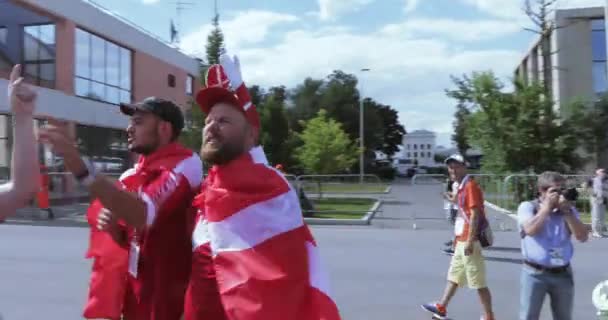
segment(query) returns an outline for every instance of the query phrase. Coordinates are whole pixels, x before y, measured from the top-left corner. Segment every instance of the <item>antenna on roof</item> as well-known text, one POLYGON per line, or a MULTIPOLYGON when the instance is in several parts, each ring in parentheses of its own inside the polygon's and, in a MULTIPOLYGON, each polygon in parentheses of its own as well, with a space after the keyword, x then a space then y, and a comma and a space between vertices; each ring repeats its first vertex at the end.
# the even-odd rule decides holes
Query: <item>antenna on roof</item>
POLYGON ((170 35, 171 43, 179 47, 180 41, 180 34, 182 25, 181 24, 181 17, 183 11, 191 8, 196 5, 194 2, 184 1, 179 0, 174 2, 176 10, 175 24, 173 19, 171 20, 170 31, 170 35))

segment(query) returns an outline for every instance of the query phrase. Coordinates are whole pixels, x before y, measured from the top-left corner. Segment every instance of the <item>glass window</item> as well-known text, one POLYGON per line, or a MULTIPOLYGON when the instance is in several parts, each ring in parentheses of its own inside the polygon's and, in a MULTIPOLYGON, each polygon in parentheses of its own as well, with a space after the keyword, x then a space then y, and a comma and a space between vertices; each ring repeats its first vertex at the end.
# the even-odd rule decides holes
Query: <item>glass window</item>
POLYGON ((417 144, 412 145, 414 146, 414 150, 417 150, 417 144))
POLYGON ((6 27, 0 26, 0 43, 5 44, 7 43, 8 31, 8 29, 6 27))
POLYGON ((106 83, 113 86, 118 87, 119 85, 119 79, 120 75, 119 73, 120 69, 119 52, 119 47, 113 43, 107 42, 106 51, 106 83))
POLYGON ((407 158, 411 158, 411 154, 409 151, 407 154, 407 158))
POLYGON ((593 87, 595 93, 599 95, 604 94, 608 89, 608 72, 606 62, 607 58, 606 45, 605 19, 593 19, 591 22, 592 58, 593 63, 592 67, 593 87))
POLYGON ((431 156, 431 152, 428 152, 427 155, 430 159, 431 156))
POLYGON ((91 52, 92 80, 100 82, 105 82, 105 41, 101 38, 96 36, 92 36, 91 47, 91 52))
POLYGON ((423 144, 421 144, 420 147, 421 150, 424 149, 425 145, 423 144))
POLYGON ((607 91, 608 87, 608 73, 606 61, 601 62, 593 62, 593 85, 595 93, 600 94, 607 91))
POLYGON ((194 84, 193 77, 190 75, 188 75, 186 79, 186 94, 191 96, 193 93, 193 82, 194 84))
POLYGON ((77 28, 76 33, 76 75, 84 78, 91 79, 90 56, 90 43, 91 39, 90 34, 83 31, 77 28))
POLYGON ((81 29, 77 29, 76 34, 76 76, 75 81, 76 95, 115 104, 123 102, 131 103, 131 51, 109 41, 81 29))
POLYGON ((427 144, 427 149, 431 150, 429 149, 431 149, 431 144, 427 144))
POLYGON ((416 152, 414 152, 414 158, 417 158, 418 157, 418 153, 416 152))
POLYGON ((421 158, 424 158, 425 157, 425 153, 423 152, 420 153, 421 158))
POLYGON ((592 30, 605 30, 605 20, 603 19, 594 19, 592 20, 591 21, 591 26, 592 30))
POLYGON ((28 80, 37 85, 51 88, 54 87, 55 77, 55 57, 56 53, 55 46, 55 26, 52 24, 47 24, 43 25, 33 25, 23 27, 23 61, 25 72, 25 76, 28 80))
POLYGON ((606 32, 604 31, 593 31, 592 34, 592 48, 593 60, 606 60, 606 32))
POLYGON ((407 144, 407 149, 410 150, 410 144, 407 144))
POLYGON ((121 79, 120 87, 126 90, 131 91, 131 51, 127 50, 128 49, 121 48, 120 53, 120 81, 121 79))
POLYGON ((75 91, 77 96, 87 97, 90 95, 91 91, 91 87, 90 80, 85 79, 81 78, 76 78, 75 85, 75 91))

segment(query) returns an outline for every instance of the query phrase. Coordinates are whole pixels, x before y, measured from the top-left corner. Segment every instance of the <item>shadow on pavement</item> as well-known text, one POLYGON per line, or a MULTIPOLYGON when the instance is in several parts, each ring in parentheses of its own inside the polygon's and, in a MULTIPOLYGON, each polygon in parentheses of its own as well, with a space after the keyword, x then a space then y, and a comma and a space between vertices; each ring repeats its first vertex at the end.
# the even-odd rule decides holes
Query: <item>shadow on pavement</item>
POLYGON ((509 258, 493 257, 489 257, 485 256, 484 259, 487 261, 499 262, 515 264, 522 264, 523 260, 520 258, 514 259, 516 258, 509 258))
POLYGON ((484 249, 487 251, 493 251, 510 252, 520 252, 521 250, 520 248, 516 247, 495 247, 494 246, 484 249))

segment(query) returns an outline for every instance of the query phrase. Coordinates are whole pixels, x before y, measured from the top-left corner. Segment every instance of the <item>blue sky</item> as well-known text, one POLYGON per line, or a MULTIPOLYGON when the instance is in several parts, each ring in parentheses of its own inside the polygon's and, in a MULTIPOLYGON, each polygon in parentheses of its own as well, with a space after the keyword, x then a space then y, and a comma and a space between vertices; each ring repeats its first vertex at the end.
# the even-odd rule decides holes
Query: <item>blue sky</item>
MULTIPOLYGON (((266 87, 277 85, 295 86, 307 77, 322 78, 336 68, 360 76, 363 93, 398 110, 402 122, 407 130, 426 129, 438 132, 438 144, 450 145, 454 104, 443 92, 451 85, 450 76, 477 71, 492 70, 499 76, 508 81, 516 65, 533 40, 533 35, 523 29, 528 23, 521 10, 523 0, 299 0, 295 1, 275 0, 254 1, 248 0, 218 0, 220 23, 225 34, 228 50, 240 56, 245 81, 250 84, 259 84, 266 87), (358 75, 360 68, 370 68, 371 72, 358 75)), ((176 17, 175 0, 95 0, 102 5, 165 39, 169 38, 169 22, 176 17)), ((195 4, 181 13, 181 49, 191 54, 204 56, 204 48, 213 12, 213 0, 182 0, 195 4)), ((605 4, 607 0, 559 0, 559 7, 579 7, 605 4)))

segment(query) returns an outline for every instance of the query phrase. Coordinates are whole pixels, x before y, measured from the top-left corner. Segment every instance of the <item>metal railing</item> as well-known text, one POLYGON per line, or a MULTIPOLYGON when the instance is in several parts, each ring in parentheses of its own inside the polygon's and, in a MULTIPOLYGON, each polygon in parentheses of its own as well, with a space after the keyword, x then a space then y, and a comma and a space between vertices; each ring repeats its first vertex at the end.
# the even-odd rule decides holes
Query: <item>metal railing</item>
POLYGON ((305 175, 297 176, 295 182, 298 190, 303 189, 304 192, 310 195, 316 195, 321 197, 325 194, 371 194, 386 193, 389 184, 382 181, 378 176, 369 174, 362 177, 356 174, 347 174, 345 175, 305 175))
POLYGON ((411 184, 413 185, 425 183, 423 184, 430 184, 445 183, 447 179, 447 175, 441 174, 417 174, 412 177, 411 184))

